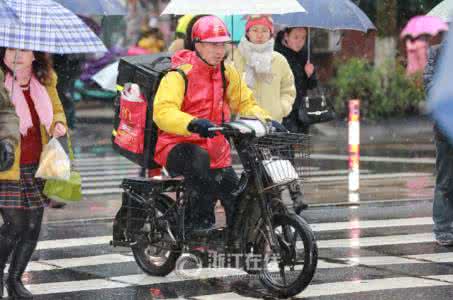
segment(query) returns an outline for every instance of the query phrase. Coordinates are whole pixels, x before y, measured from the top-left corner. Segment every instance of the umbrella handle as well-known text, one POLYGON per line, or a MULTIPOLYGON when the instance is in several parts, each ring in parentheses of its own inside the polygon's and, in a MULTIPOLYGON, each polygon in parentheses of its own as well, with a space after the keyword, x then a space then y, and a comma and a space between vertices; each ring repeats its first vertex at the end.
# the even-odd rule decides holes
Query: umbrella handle
POLYGON ((307 62, 309 65, 311 58, 310 59, 311 50, 310 52, 311 44, 311 29, 309 28, 308 27, 307 43, 307 62))
POLYGON ((13 77, 11 85, 11 89, 10 98, 12 99, 14 96, 15 91, 14 88, 15 84, 13 83, 16 81, 17 61, 19 50, 17 49, 15 49, 15 53, 14 58, 13 68, 12 73, 13 71, 13 77))

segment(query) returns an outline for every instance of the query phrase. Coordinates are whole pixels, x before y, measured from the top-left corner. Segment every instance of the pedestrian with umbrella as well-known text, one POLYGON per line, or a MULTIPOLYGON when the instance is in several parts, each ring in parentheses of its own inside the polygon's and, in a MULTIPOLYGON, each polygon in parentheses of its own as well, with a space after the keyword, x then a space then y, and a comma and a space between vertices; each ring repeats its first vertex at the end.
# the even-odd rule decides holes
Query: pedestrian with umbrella
POLYGON ((57 80, 47 53, 74 53, 90 51, 101 52, 106 50, 102 43, 77 16, 53 1, 47 0, 5 0, 6 4, 20 20, 19 24, 4 25, 0 27, 0 67, 5 75, 5 85, 19 120, 20 143, 15 148, 15 156, 13 166, 9 169, 0 173, 0 213, 3 219, 3 224, 0 228, 0 297, 3 297, 3 276, 6 262, 11 255, 11 260, 6 283, 9 298, 32 298, 32 294, 24 286, 21 279, 24 272, 37 244, 40 232, 44 209, 48 200, 43 193, 44 181, 35 177, 36 172, 43 147, 51 137, 61 137, 67 134, 66 120, 56 89, 57 80))
POLYGON ((16 150, 16 162, 12 169, 1 173, 0 192, 2 196, 0 200, 0 211, 4 221, 1 232, 0 269, 1 275, 9 252, 13 249, 13 257, 10 268, 7 283, 8 296, 25 297, 31 297, 30 293, 25 289, 21 281, 21 276, 36 245, 39 235, 44 206, 50 201, 43 195, 44 181, 34 176, 37 170, 42 150, 50 137, 60 137, 65 135, 67 130, 66 120, 62 106, 56 91, 56 76, 52 70, 49 56, 44 53, 22 50, 16 55, 16 49, 10 48, 0 48, 0 67, 6 75, 5 85, 11 95, 11 100, 15 107, 20 123, 20 142, 16 150), (17 173, 21 174, 18 182, 14 183, 8 182, 15 179, 17 173), (16 74, 13 80, 13 69, 16 74))
MULTIPOLYGON (((265 15, 252 15, 247 17, 247 21, 245 27, 245 36, 242 38, 237 50, 232 55, 235 66, 245 79, 247 85, 253 92, 259 105, 270 113, 273 119, 281 123, 289 115, 292 110, 296 96, 296 92, 294 76, 290 66, 286 58, 281 54, 274 50, 274 30, 272 18, 265 15)), ((298 185, 290 189, 290 194, 293 201, 296 213, 300 213, 304 209, 308 207, 303 200, 303 195, 298 185)))
POLYGON ((401 33, 401 38, 405 43, 407 55, 407 75, 412 75, 418 73, 423 72, 427 63, 429 42, 430 38, 448 30, 448 25, 440 18, 433 16, 416 16, 411 18, 401 33))
POLYGON ((310 124, 307 124, 305 118, 300 118, 299 110, 303 111, 302 100, 307 94, 308 90, 315 88, 318 84, 315 69, 311 61, 311 40, 310 36, 311 32, 311 28, 330 30, 353 30, 365 32, 376 28, 362 10, 350 0, 298 0, 299 3, 307 9, 308 14, 296 13, 292 13, 277 15, 273 15, 275 23, 286 27, 277 36, 275 49, 286 57, 291 66, 296 79, 297 97, 290 116, 285 120, 284 125, 291 130, 304 132, 308 132, 310 124))
POLYGON ((233 55, 234 64, 236 68, 245 79, 247 85, 253 92, 259 105, 270 113, 273 119, 280 122, 289 114, 292 108, 296 94, 294 83, 294 77, 287 61, 282 55, 274 51, 274 40, 273 36, 274 32, 272 18, 265 15, 252 15, 247 17, 247 22, 245 26, 245 35, 239 44, 238 49, 233 55))
POLYGON ((441 246, 449 247, 453 246, 453 145, 452 141, 453 133, 453 123, 451 118, 453 110, 452 101, 453 91, 451 83, 451 69, 453 65, 452 46, 453 36, 451 31, 440 45, 436 45, 429 48, 427 63, 423 75, 429 110, 435 120, 434 127, 434 139, 436 150, 436 177, 433 202, 433 233, 437 244, 441 246))
POLYGON ((308 60, 308 51, 306 45, 307 34, 308 32, 307 28, 301 27, 288 27, 278 33, 275 44, 275 50, 283 55, 287 60, 291 68, 294 75, 297 94, 293 107, 292 107, 289 115, 285 118, 283 123, 286 128, 292 132, 309 133, 309 124, 305 124, 300 121, 298 115, 299 109, 302 105, 303 98, 307 95, 307 91, 316 87, 318 83, 314 65, 308 60))

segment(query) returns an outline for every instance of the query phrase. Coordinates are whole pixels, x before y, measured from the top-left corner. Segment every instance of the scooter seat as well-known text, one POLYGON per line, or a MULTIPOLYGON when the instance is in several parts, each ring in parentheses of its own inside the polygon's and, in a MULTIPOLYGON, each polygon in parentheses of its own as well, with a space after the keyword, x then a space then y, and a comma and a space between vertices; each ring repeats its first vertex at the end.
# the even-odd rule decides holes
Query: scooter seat
POLYGON ((132 190, 138 193, 149 193, 153 192, 157 188, 165 188, 173 186, 177 186, 183 182, 184 178, 182 177, 157 176, 156 176, 155 177, 147 178, 142 177, 134 178, 129 178, 123 179, 121 186, 124 189, 132 190))

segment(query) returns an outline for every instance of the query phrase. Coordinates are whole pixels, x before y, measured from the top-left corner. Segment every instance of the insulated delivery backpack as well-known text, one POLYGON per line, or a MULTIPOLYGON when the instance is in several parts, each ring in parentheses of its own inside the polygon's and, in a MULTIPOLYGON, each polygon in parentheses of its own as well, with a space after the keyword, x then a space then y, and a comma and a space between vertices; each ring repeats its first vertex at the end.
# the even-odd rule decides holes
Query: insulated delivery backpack
POLYGON ((158 131, 157 127, 153 121, 153 106, 154 98, 162 78, 170 71, 175 71, 179 72, 186 82, 187 88, 187 78, 185 74, 182 70, 171 68, 171 53, 160 53, 151 55, 132 56, 121 58, 119 65, 119 73, 117 81, 119 94, 114 103, 115 112, 114 123, 114 129, 112 133, 112 141, 113 149, 121 155, 144 168, 149 169, 156 169, 161 167, 154 161, 155 146, 158 136, 158 131))

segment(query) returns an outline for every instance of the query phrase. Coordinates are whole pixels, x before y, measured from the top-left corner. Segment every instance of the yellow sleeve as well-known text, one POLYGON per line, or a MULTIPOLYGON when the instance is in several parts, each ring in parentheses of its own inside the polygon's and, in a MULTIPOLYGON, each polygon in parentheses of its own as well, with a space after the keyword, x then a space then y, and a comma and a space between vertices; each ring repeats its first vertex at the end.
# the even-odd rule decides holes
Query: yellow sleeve
POLYGON ((188 136, 192 134, 186 129, 189 124, 195 117, 180 110, 184 101, 185 81, 179 73, 175 72, 170 72, 162 79, 154 100, 154 112, 153 117, 154 121, 159 128, 160 129, 166 132, 179 135, 188 136))
POLYGON ((283 116, 285 117, 289 115, 292 109, 293 105, 295 101, 296 95, 295 81, 294 76, 287 60, 282 56, 281 58, 282 78, 280 89, 281 101, 283 116))
POLYGON ((53 127, 54 129, 55 124, 59 122, 63 124, 67 127, 67 122, 64 110, 56 88, 58 78, 55 72, 52 72, 51 78, 49 83, 46 87, 50 99, 51 99, 53 111, 53 119, 52 124, 49 132, 53 132, 53 127))
POLYGON ((271 117, 269 113, 260 107, 258 105, 252 91, 247 86, 245 82, 240 75, 233 65, 227 64, 226 66, 225 75, 228 82, 228 85, 226 93, 227 100, 231 109, 234 114, 238 114, 242 116, 256 117, 262 120, 271 119, 271 117))

